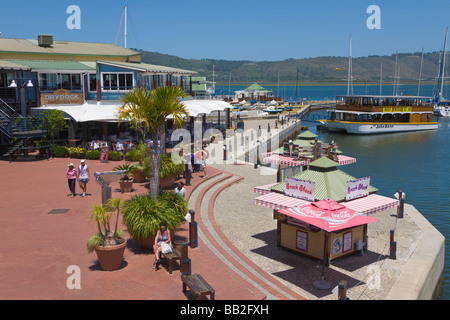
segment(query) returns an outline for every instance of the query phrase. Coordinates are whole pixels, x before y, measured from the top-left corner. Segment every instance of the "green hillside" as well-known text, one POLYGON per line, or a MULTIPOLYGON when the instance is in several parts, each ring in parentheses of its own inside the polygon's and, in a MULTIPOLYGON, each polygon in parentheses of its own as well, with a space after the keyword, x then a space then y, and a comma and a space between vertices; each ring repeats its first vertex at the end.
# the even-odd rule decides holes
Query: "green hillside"
MULTIPOLYGON (((322 57, 302 59, 289 59, 282 61, 266 61, 260 62, 205 59, 198 60, 192 59, 185 59, 170 55, 154 52, 140 51, 142 55, 142 62, 197 71, 199 76, 206 76, 208 80, 212 80, 213 65, 215 65, 215 81, 219 83, 228 83, 231 72, 231 83, 251 83, 255 82, 266 83, 278 83, 278 77, 281 83, 295 83, 297 79, 297 69, 299 82, 326 82, 341 81, 347 78, 348 68, 348 57, 322 57), (335 71, 338 67, 343 71, 335 71)), ((353 58, 353 75, 355 83, 368 82, 380 82, 380 67, 382 62, 383 70, 383 81, 393 81, 396 55, 387 56, 373 56, 353 58)), ((401 82, 417 81, 420 73, 421 53, 398 53, 399 74, 401 82)), ((434 81, 438 73, 439 52, 424 53, 422 80, 427 81, 434 81)))

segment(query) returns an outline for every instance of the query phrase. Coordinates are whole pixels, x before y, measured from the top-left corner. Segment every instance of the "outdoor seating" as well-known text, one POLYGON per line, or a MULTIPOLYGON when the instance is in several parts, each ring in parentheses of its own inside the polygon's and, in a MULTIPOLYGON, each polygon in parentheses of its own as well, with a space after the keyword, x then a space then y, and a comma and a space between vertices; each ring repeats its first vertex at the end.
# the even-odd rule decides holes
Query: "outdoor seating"
POLYGON ((189 288, 191 293, 194 297, 194 299, 198 300, 202 299, 207 300, 206 296, 210 294, 210 300, 215 300, 215 291, 203 278, 200 274, 196 274, 192 275, 182 275, 181 277, 183 285, 182 286, 182 292, 187 294, 187 288, 189 288))
POLYGON ((90 143, 90 149, 92 150, 96 150, 104 147, 108 147, 108 143, 106 141, 96 140, 95 140, 90 143))
POLYGON ((130 141, 132 140, 116 140, 115 144, 112 144, 115 146, 115 150, 117 151, 121 151, 126 152, 130 150, 133 146, 133 143, 130 141))
POLYGON ((175 248, 173 248, 171 253, 162 253, 161 251, 161 258, 168 260, 168 270, 169 274, 172 274, 173 270, 173 261, 176 260, 180 260, 181 258, 181 252, 179 251, 175 248))

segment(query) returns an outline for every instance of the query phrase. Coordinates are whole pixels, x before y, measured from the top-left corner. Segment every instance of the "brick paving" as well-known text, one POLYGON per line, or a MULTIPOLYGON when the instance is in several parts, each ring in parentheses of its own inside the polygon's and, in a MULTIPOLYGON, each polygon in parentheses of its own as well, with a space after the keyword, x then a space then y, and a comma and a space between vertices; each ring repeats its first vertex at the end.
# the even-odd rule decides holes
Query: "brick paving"
MULTIPOLYGON (((3 179, 1 190, 0 212, 2 228, 0 235, 1 246, 0 277, 0 299, 101 299, 120 300, 135 299, 166 300, 186 300, 186 296, 182 293, 179 269, 177 263, 171 276, 164 267, 156 271, 151 268, 155 257, 149 250, 143 249, 126 234, 127 245, 122 266, 119 270, 108 272, 100 270, 95 253, 87 254, 86 241, 96 230, 96 225, 89 222, 89 210, 96 204, 101 203, 101 186, 94 182, 93 173, 109 171, 122 162, 103 162, 86 160, 92 174, 86 197, 70 198, 65 172, 68 163, 72 162, 78 167, 79 159, 50 159, 27 162, 0 160, 0 175, 3 179), (66 283, 69 276, 66 269, 74 264, 81 269, 81 289, 68 289, 66 283), (52 209, 70 209, 66 214, 48 214, 52 209)), ((221 190, 234 182, 218 176, 227 174, 208 166, 208 179, 202 179, 203 173, 194 173, 191 186, 186 187, 189 196, 195 191, 201 195, 189 201, 198 209, 203 201, 207 201, 208 210, 206 214, 215 229, 215 233, 208 230, 199 214, 197 220, 205 238, 199 238, 199 247, 188 250, 193 273, 199 273, 216 289, 216 300, 261 300, 268 296, 257 287, 262 286, 278 299, 303 298, 284 287, 291 295, 283 295, 271 288, 270 281, 274 280, 238 251, 221 232, 213 217, 214 200, 221 191, 216 191, 212 196, 204 197, 208 190, 217 184, 209 179, 218 179, 226 183, 221 190), (236 268, 232 268, 207 246, 205 241, 214 243, 215 250, 228 258, 236 268), (221 246, 214 235, 227 243, 227 249, 221 246), (262 275, 258 277, 244 267, 249 267, 262 275), (245 261, 244 266, 235 260, 236 255, 245 261), (247 274, 251 281, 243 277, 242 273, 247 274), (264 282, 261 278, 270 279, 264 282)), ((148 182, 133 184, 134 192, 122 194, 117 183, 112 184, 112 196, 127 199, 133 194, 148 192, 148 182)), ((177 238, 188 240, 188 223, 185 223, 177 233, 177 238)), ((77 184, 77 194, 81 190, 77 184)))

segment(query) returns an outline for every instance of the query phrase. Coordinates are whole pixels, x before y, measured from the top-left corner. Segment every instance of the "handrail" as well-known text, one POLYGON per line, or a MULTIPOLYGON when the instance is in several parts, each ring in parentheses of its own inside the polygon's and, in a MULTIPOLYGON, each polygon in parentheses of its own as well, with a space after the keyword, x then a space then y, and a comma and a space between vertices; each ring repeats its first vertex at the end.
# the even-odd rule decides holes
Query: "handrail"
POLYGON ((7 104, 4 100, 0 99, 0 104, 1 108, 0 109, 2 112, 4 114, 10 118, 20 116, 12 107, 7 104))

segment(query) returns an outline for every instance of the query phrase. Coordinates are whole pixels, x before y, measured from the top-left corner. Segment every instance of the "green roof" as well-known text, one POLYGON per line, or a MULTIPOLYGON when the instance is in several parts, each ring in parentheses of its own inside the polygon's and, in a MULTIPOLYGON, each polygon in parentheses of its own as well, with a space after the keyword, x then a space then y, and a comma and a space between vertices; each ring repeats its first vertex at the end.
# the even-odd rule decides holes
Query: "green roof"
POLYGON ((180 69, 169 67, 143 63, 121 62, 109 61, 98 61, 98 63, 103 64, 110 65, 138 70, 144 72, 165 73, 188 74, 194 74, 197 72, 188 70, 180 69))
POLYGON ((30 68, 24 65, 7 60, 0 60, 0 69, 19 70, 29 70, 30 68))
POLYGON ((299 139, 313 139, 318 137, 317 135, 313 133, 308 130, 303 132, 296 137, 299 139))
POLYGON ((75 61, 62 61, 40 60, 16 60, 8 59, 7 61, 24 66, 30 69, 35 70, 39 69, 42 70, 76 70, 83 71, 96 70, 95 63, 86 63, 75 61))
MULTIPOLYGON (((347 182, 350 180, 356 180, 356 178, 336 168, 337 163, 326 158, 322 158, 313 162, 318 162, 318 166, 310 167, 310 169, 292 177, 292 178, 305 180, 315 182, 315 200, 331 199, 338 201, 342 201, 346 199, 347 182), (330 162, 324 161, 321 159, 329 160, 330 162), (333 168, 331 162, 335 165, 333 170, 333 168)), ((285 182, 280 182, 272 187, 271 190, 277 192, 284 193, 285 189, 285 182)), ((378 191, 378 189, 370 185, 369 194, 378 191)))
POLYGON ((326 169, 335 168, 340 165, 340 164, 326 157, 322 157, 310 163, 309 166, 312 167, 326 169))
POLYGON ((256 83, 255 83, 245 89, 247 91, 261 91, 268 92, 270 91, 264 88, 258 84, 256 83))

